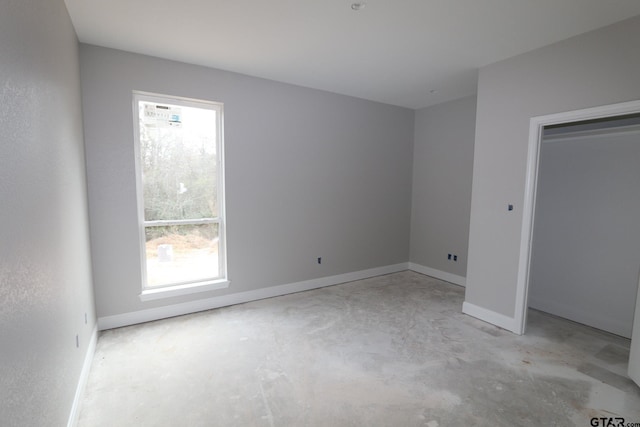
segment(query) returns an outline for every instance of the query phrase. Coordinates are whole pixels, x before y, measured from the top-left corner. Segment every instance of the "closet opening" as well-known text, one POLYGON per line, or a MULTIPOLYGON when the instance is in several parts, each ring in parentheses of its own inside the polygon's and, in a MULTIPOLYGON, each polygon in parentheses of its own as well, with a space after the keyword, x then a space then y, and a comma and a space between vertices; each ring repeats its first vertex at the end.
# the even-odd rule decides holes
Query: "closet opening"
POLYGON ((529 275, 528 306, 529 307, 631 339, 640 264, 640 113, 635 113, 543 126, 540 142, 529 275))

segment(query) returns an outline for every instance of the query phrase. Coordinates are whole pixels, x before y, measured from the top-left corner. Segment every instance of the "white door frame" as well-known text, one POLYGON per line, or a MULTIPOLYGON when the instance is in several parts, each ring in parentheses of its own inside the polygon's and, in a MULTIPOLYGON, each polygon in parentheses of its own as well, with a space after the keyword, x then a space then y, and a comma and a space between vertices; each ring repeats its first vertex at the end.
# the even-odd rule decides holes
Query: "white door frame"
POLYGON ((640 276, 639 278, 639 290, 636 299, 636 309, 635 309, 630 349, 628 368, 628 375, 634 382, 640 386, 640 319, 638 309, 640 306, 640 276))
POLYGON ((517 282, 515 314, 514 318, 515 326, 514 332, 521 335, 525 332, 526 327, 528 300, 528 293, 534 220, 540 149, 544 127, 552 125, 631 114, 640 113, 640 100, 584 109, 534 117, 530 119, 530 125, 528 147, 523 214, 517 282))

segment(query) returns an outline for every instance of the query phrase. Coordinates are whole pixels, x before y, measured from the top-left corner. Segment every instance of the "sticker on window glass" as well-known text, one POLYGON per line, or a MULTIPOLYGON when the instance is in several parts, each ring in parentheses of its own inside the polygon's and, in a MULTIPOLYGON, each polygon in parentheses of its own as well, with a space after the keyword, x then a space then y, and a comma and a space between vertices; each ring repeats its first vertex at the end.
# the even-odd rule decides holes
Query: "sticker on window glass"
POLYGON ((179 107, 163 105, 159 105, 150 103, 144 103, 144 112, 143 121, 145 126, 154 127, 179 127, 182 125, 181 118, 181 108, 179 107))

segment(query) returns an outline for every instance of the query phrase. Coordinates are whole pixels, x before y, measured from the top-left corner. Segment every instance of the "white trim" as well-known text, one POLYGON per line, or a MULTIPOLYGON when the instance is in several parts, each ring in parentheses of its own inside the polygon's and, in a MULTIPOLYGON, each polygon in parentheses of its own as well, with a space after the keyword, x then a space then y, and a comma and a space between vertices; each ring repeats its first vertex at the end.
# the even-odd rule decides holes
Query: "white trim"
POLYGON ((191 219, 169 220, 163 220, 145 221, 143 222, 145 227, 158 226, 184 225, 190 225, 213 224, 220 224, 220 218, 199 218, 197 219, 191 219))
POLYGON ((179 285, 166 287, 152 288, 146 289, 139 295, 140 301, 147 301, 160 299, 214 290, 228 288, 230 283, 227 279, 220 280, 215 280, 179 285))
MULTIPOLYGON (((147 283, 147 271, 146 240, 145 231, 147 227, 180 224, 218 224, 218 277, 214 280, 227 281, 226 238, 225 175, 224 138, 224 104, 220 102, 133 90, 132 97, 135 162, 139 239, 139 252, 142 282, 141 287, 142 294, 154 295, 146 299, 141 295, 142 300, 162 298, 156 290, 161 288, 149 287, 147 283), (140 147, 140 127, 139 102, 147 102, 168 105, 173 105, 210 110, 216 112, 216 134, 217 178, 218 216, 214 218, 207 218, 183 220, 175 220, 145 221, 142 173, 142 163, 140 147)), ((172 289, 187 285, 183 283, 172 283, 163 288, 168 289, 166 296, 173 296, 190 292, 175 293, 172 289)), ((211 290, 212 286, 205 286, 201 290, 211 290)), ((212 281, 204 278, 201 282, 208 283, 212 281)))
POLYGON ((253 290, 177 304, 98 318, 98 329, 103 330, 126 326, 156 320, 227 306, 309 290, 372 277, 408 270, 408 262, 391 265, 343 274, 253 290))
POLYGON ((79 380, 77 386, 67 426, 70 427, 75 427, 78 421, 80 409, 80 404, 85 392, 86 387, 90 370, 94 356, 98 337, 98 325, 96 324, 92 332, 85 356, 79 380))
POLYGON ((513 332, 520 334, 524 333, 526 326, 527 303, 534 219, 536 190, 538 175, 539 154, 543 128, 546 126, 629 114, 640 113, 640 100, 596 107, 530 118, 528 149, 522 223, 520 245, 520 253, 516 289, 514 328, 513 332))
POLYGON ((516 327, 517 325, 516 319, 504 315, 464 301, 462 309, 463 313, 502 328, 520 335, 517 331, 516 327))
POLYGON ((466 287, 466 279, 465 277, 443 271, 411 262, 410 261, 408 269, 415 272, 439 279, 459 286, 466 287))

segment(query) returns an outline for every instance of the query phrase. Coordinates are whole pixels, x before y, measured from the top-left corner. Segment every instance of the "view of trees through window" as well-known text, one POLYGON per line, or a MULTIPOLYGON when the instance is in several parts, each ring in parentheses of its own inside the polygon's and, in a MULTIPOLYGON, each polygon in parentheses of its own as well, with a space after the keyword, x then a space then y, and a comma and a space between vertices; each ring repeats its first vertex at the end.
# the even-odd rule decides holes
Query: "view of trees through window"
POLYGON ((138 100, 139 166, 142 181, 147 287, 196 282, 219 277, 219 238, 220 226, 218 200, 218 143, 218 111, 213 108, 200 108, 138 100))

